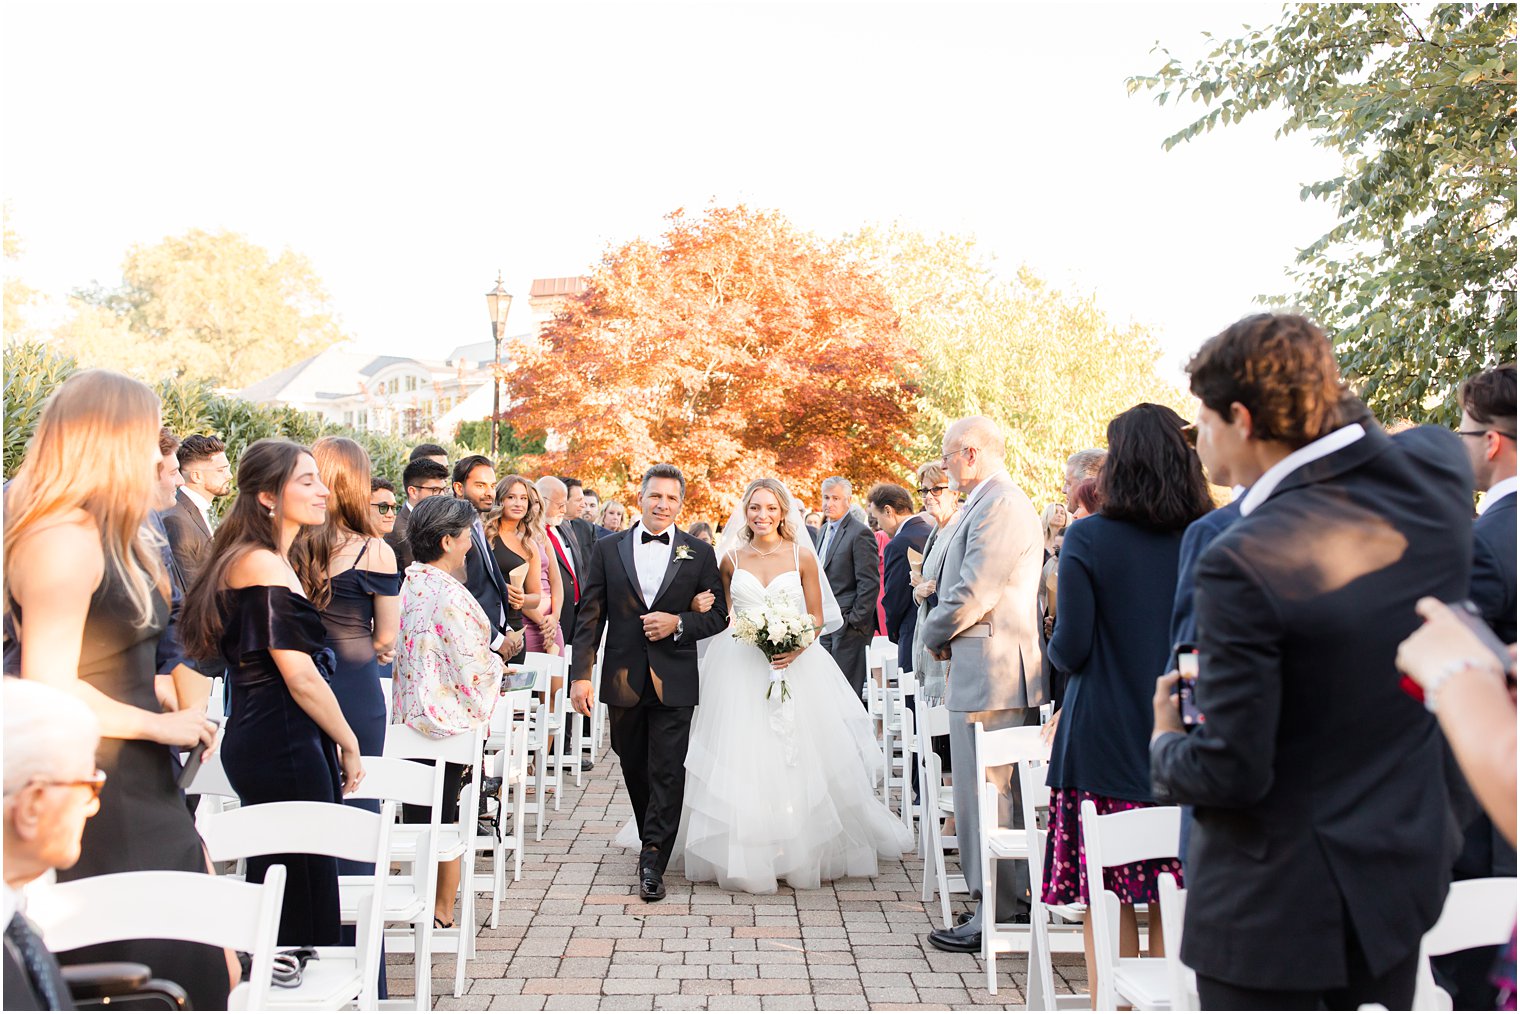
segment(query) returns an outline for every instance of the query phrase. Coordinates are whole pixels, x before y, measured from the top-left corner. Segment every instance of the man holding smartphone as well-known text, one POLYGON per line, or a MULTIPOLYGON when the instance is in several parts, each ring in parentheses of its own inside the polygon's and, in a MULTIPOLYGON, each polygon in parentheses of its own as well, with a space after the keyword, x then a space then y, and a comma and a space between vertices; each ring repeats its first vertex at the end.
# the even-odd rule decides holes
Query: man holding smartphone
POLYGON ((1195 970, 1204 1009, 1353 1009, 1367 1001, 1406 1010, 1412 1002, 1420 939, 1441 913, 1454 851, 1442 740, 1431 715, 1401 690, 1394 660, 1397 645, 1418 625, 1414 604, 1427 594, 1449 602, 1468 593, 1470 472, 1455 436, 1428 426, 1388 437, 1343 386, 1328 339, 1302 316, 1263 314, 1243 319, 1206 343, 1189 365, 1192 392, 1201 399, 1196 446, 1205 467, 1251 489, 1240 501, 1240 519, 1217 536, 1196 565, 1198 707, 1207 720, 1186 734, 1178 709, 1175 672, 1158 680, 1151 757, 1156 800, 1196 806, 1182 960, 1195 970))

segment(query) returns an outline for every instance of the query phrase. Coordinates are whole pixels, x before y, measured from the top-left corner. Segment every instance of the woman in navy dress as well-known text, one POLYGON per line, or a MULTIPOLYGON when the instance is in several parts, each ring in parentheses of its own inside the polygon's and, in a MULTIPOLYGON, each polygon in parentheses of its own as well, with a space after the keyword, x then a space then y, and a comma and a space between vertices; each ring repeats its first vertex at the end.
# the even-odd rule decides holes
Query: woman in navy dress
MULTIPOLYGON (((214 535, 207 565, 186 597, 182 626, 186 648, 197 658, 219 651, 229 664, 230 713, 220 753, 230 782, 245 805, 296 800, 336 803, 364 777, 358 741, 329 685, 337 668, 322 619, 291 562, 290 549, 302 528, 322 524, 327 514, 328 493, 310 451, 289 441, 265 439, 246 447, 238 463, 238 497, 214 535)), ((261 883, 269 865, 285 865, 287 877, 278 941, 283 946, 336 945, 341 942, 337 863, 330 857, 282 854, 248 860, 247 880, 261 883)))

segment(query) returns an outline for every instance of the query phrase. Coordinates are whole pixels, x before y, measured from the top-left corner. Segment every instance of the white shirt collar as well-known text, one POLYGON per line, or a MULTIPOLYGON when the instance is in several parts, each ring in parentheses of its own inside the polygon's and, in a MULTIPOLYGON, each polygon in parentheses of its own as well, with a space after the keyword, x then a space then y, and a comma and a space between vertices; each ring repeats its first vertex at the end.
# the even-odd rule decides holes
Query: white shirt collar
POLYGON ((1486 491, 1478 511, 1479 515, 1483 514, 1491 504, 1497 503, 1504 496, 1516 493, 1517 489, 1517 476, 1511 476, 1494 484, 1486 491))
POLYGON ((1278 485, 1290 474, 1306 465, 1344 449, 1364 437, 1367 430, 1359 423, 1352 423, 1292 452, 1267 470, 1250 488, 1240 501, 1242 517, 1248 516, 1272 495, 1278 485))
POLYGON ((984 486, 993 481, 1008 474, 1006 469, 1000 469, 999 471, 990 475, 979 481, 975 487, 971 490, 966 499, 965 504, 970 505, 984 486))
POLYGON ((181 490, 192 503, 204 514, 208 514, 212 503, 187 485, 179 487, 181 490))
POLYGON ((3 913, 0 913, 0 918, 3 918, 3 927, 8 927, 16 912, 21 909, 21 894, 6 882, 3 886, 3 913))

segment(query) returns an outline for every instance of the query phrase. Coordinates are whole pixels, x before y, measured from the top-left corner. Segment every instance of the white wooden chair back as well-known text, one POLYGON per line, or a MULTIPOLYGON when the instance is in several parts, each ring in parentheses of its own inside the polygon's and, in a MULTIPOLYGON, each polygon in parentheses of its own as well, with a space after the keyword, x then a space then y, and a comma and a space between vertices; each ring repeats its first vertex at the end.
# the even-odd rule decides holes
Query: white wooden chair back
POLYGON ((1098 1009, 1115 1009, 1119 994, 1115 980, 1120 968, 1118 941, 1120 905, 1117 895, 1105 889, 1103 873, 1106 869, 1150 860, 1176 858, 1180 834, 1180 808, 1172 806, 1148 807, 1099 816, 1091 799, 1081 803, 1081 824, 1089 898, 1089 919, 1092 923, 1097 981, 1091 988, 1096 989, 1098 1009))
POLYGON ((473 764, 479 759, 477 755, 479 734, 466 734, 435 739, 404 725, 395 724, 387 726, 383 756, 415 760, 428 759, 465 765, 473 764))
POLYGON ((1452 998, 1436 984, 1430 966, 1430 958, 1478 947, 1506 945, 1516 924, 1516 878, 1482 878, 1452 882, 1439 920, 1422 938, 1413 1010, 1453 1010, 1452 998))
POLYGON ((520 667, 531 669, 535 674, 535 679, 531 688, 532 692, 542 695, 547 693, 550 685, 550 680, 560 659, 560 657, 541 652, 527 652, 520 667))
POLYGON ((229 1010, 264 1010, 268 1004, 286 876, 285 866, 271 865, 262 884, 251 884, 235 879, 178 871, 143 871, 105 875, 35 887, 26 891, 28 916, 38 924, 49 950, 58 951, 134 939, 161 939, 203 944, 246 952, 252 959, 249 981, 239 984, 229 998, 229 1010))
POLYGON ((1158 879, 1160 919, 1166 946, 1166 960, 1172 1000, 1172 1011, 1200 1011, 1195 975, 1182 961, 1180 956, 1182 944, 1187 890, 1178 886, 1176 878, 1170 874, 1161 874, 1158 879))
POLYGON ((391 677, 381 677, 379 680, 384 699, 386 715, 386 720, 388 724, 393 720, 394 706, 393 694, 394 688, 394 679, 391 677))
POLYGON ((950 874, 947 869, 946 850, 959 847, 957 835, 944 835, 941 824, 953 811, 952 788, 944 785, 942 759, 933 749, 933 736, 947 736, 949 732, 948 709, 943 705, 919 708, 915 727, 918 744, 916 757, 920 774, 920 851, 924 859, 924 868, 921 901, 928 903, 938 896, 942 925, 947 929, 953 928, 950 907, 950 894, 966 893, 968 889, 963 874, 950 874))

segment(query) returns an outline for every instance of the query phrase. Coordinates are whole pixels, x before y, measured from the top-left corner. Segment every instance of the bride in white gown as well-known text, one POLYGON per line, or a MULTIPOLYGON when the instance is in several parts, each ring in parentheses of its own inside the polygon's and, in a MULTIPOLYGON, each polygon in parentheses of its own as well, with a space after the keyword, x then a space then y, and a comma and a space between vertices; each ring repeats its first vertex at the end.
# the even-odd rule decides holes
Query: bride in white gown
MULTIPOLYGON (((700 702, 693 719, 687 756, 684 807, 672 862, 683 865, 686 879, 751 893, 772 893, 783 880, 796 889, 817 888, 825 880, 876 875, 880 858, 898 859, 913 846, 911 834, 875 794, 874 779, 881 769, 881 753, 866 712, 835 662, 819 642, 775 663, 785 667, 790 696, 784 704, 778 691, 767 697, 772 667, 758 648, 733 638, 731 628, 709 641, 701 666, 700 702)), ((795 501, 777 479, 751 482, 718 547, 731 616, 764 606, 767 597, 785 599, 828 631, 840 625, 840 612, 825 582, 795 501)))

